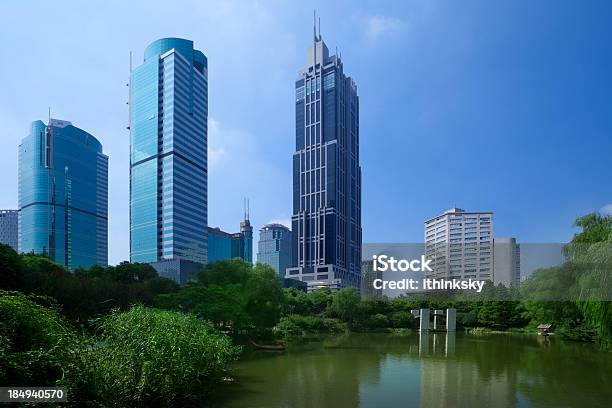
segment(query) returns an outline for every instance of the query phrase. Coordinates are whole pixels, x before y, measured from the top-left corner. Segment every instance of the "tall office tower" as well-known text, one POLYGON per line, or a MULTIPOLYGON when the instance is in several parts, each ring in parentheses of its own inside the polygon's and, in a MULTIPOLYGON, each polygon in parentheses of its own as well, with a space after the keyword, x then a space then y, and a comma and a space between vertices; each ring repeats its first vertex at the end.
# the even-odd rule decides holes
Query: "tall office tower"
POLYGON ((508 287, 518 288, 520 285, 520 244, 517 243, 515 238, 500 238, 494 237, 494 276, 493 281, 495 285, 502 284, 508 287))
POLYGON ((260 230, 260 237, 258 243, 257 262, 271 266, 278 274, 280 278, 285 278, 286 269, 292 266, 291 235, 291 231, 285 226, 281 224, 266 224, 260 230))
POLYGON ((194 49, 192 41, 178 38, 164 38, 151 43, 145 50, 143 63, 130 73, 130 141, 131 145, 130 172, 130 258, 132 262, 150 262, 161 274, 182 282, 189 280, 180 274, 183 268, 192 272, 207 261, 207 126, 208 105, 207 59, 201 51, 194 49))
POLYGON ((0 243, 12 247, 16 252, 18 249, 18 210, 0 210, 0 243))
POLYGON ((453 208, 440 215, 425 221, 424 227, 425 231, 425 252, 427 259, 432 259, 431 266, 434 272, 425 272, 426 277, 432 278, 493 280, 493 212, 470 212, 457 208, 453 208))
POLYGON ((345 75, 342 61, 338 54, 331 55, 321 37, 315 30, 314 42, 307 52, 306 66, 299 74, 295 84, 296 106, 296 150, 293 156, 293 184, 292 249, 293 267, 287 270, 286 277, 308 282, 308 290, 325 287, 333 289, 348 287, 360 289, 362 236, 361 221, 361 169, 359 163, 359 101, 356 85, 351 78, 345 75))
POLYGON ((74 126, 68 121, 50 119, 47 126, 40 120, 32 123, 30 134, 23 139, 19 147, 19 251, 25 253, 32 252, 45 255, 70 269, 80 267, 87 268, 93 265, 106 265, 108 260, 108 158, 103 152, 101 143, 92 135, 74 126))

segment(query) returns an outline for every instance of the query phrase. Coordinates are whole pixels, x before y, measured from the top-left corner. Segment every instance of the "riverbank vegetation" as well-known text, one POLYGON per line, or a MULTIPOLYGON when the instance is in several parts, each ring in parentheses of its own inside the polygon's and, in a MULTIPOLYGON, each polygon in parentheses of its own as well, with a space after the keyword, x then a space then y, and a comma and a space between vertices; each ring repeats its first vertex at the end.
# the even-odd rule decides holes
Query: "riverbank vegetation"
POLYGON ((333 292, 323 289, 308 293, 293 289, 283 289, 275 272, 265 264, 254 266, 237 259, 207 264, 194 281, 182 287, 167 279, 159 277, 151 265, 123 263, 116 266, 81 269, 71 272, 43 256, 17 253, 8 247, 0 245, 0 382, 4 385, 62 385, 68 387, 74 403, 89 401, 104 405, 117 400, 124 406, 141 405, 189 406, 205 400, 213 388, 227 376, 228 368, 248 339, 263 340, 316 333, 414 330, 417 323, 411 311, 420 308, 438 309, 457 308, 457 328, 483 328, 493 330, 521 330, 533 332, 539 323, 553 323, 555 333, 565 338, 584 341, 596 341, 604 348, 610 348, 612 333, 610 306, 610 271, 612 267, 612 218, 592 214, 577 220, 576 225, 582 229, 566 247, 567 262, 559 267, 536 270, 517 290, 487 283, 481 293, 436 292, 435 296, 418 294, 390 299, 366 299, 352 288, 333 292))

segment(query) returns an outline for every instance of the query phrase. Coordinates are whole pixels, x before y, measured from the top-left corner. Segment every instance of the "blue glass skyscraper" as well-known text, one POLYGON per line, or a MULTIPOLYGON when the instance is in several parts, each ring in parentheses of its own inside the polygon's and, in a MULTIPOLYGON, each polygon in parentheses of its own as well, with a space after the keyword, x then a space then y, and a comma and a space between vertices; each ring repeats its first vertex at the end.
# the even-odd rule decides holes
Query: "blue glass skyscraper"
POLYGON ((182 260, 203 263, 207 262, 207 122, 208 106, 207 59, 201 51, 194 49, 192 41, 175 38, 164 38, 151 43, 145 50, 144 62, 130 74, 130 131, 131 153, 130 196, 130 258, 132 262, 145 262, 152 263, 165 260, 182 260))
POLYGON ((70 269, 107 264, 108 254, 107 243, 108 217, 108 157, 103 154, 102 146, 96 138, 66 121, 50 119, 48 126, 39 120, 32 123, 30 134, 23 139, 19 147, 19 223, 18 246, 20 252, 44 254, 70 269))
POLYGON ((361 225, 361 169, 359 163, 359 101, 356 85, 351 78, 345 75, 342 61, 338 55, 330 55, 328 50, 320 35, 315 32, 313 44, 308 50, 306 67, 301 71, 295 85, 296 131, 295 136, 296 148, 293 158, 293 201, 292 234, 293 267, 287 270, 286 277, 307 282, 309 290, 325 287, 336 289, 347 287, 360 288, 362 232, 361 225))

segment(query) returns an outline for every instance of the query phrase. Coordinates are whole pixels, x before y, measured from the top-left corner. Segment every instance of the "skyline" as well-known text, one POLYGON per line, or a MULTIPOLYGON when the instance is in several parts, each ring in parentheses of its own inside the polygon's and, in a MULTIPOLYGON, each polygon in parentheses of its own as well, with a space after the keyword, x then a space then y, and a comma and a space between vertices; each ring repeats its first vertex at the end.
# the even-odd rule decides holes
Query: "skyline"
MULTIPOLYGON (((448 22, 451 34, 443 41, 431 22, 451 14, 454 7, 414 6, 358 6, 352 17, 338 25, 332 22, 341 16, 340 5, 316 7, 322 18, 322 32, 331 49, 338 45, 352 76, 358 80, 361 100, 361 131, 363 179, 363 242, 422 242, 422 221, 454 205, 472 210, 496 212, 496 229, 500 236, 516 236, 520 242, 565 242, 573 235, 573 218, 603 207, 612 202, 601 186, 606 186, 606 151, 610 151, 610 104, 604 99, 612 84, 605 71, 610 71, 610 45, 598 43, 606 13, 597 13, 593 5, 581 8, 580 13, 594 13, 587 27, 566 27, 575 10, 532 5, 524 19, 534 24, 545 12, 552 11, 541 30, 529 26, 522 39, 540 40, 508 50, 519 62, 500 54, 484 55, 500 44, 512 45, 507 36, 523 29, 492 23, 507 11, 526 11, 517 6, 501 5, 491 11, 494 21, 483 21, 481 14, 469 22, 478 30, 494 35, 477 41, 460 17, 448 22), (473 160, 442 163, 432 176, 423 177, 432 157, 446 159, 470 154, 481 155, 485 175, 472 171, 473 160), (556 32, 565 28, 563 54, 551 53, 556 32), (503 69, 504 77, 481 72, 482 67, 503 69), (395 198, 385 191, 392 187, 417 192, 399 192, 395 198), (483 80, 494 80, 491 86, 470 88, 483 80), (414 163, 406 163, 405 156, 419 150, 414 163), (503 108, 494 109, 499 96, 505 96, 503 108), (546 55, 554 60, 555 72, 547 72, 551 67, 546 55), (387 65, 367 63, 370 59, 387 61, 387 65), (574 160, 577 151, 589 160, 574 160), (572 58, 581 54, 586 57, 576 63, 572 58), (452 146, 455 139, 462 138, 463 144, 452 146), (445 61, 455 68, 434 64, 445 61), (458 182, 449 179, 450 169, 458 182), (432 47, 428 51, 419 41, 432 47)), ((2 64, 0 74, 12 80, 1 100, 0 117, 4 124, 6 147, 0 154, 0 167, 5 180, 0 190, 0 209, 17 208, 17 147, 32 121, 44 117, 50 104, 53 118, 66 119, 100 139, 109 158, 109 260, 112 265, 129 258, 129 132, 125 129, 129 51, 133 50, 136 67, 147 44, 156 39, 171 36, 190 38, 210 58, 210 151, 209 226, 235 231, 239 222, 243 195, 251 197, 254 229, 278 220, 288 226, 291 213, 291 156, 294 141, 293 82, 310 41, 312 6, 277 10, 252 3, 242 8, 228 4, 207 11, 206 6, 179 13, 184 18, 232 19, 227 31, 212 33, 177 26, 144 30, 137 23, 130 34, 119 21, 105 21, 105 16, 121 14, 134 6, 112 3, 101 7, 84 28, 84 35, 74 39, 75 27, 56 27, 45 36, 22 37, 26 29, 14 25, 20 18, 12 18, 0 31, 12 53, 19 43, 22 64, 2 64), (252 81, 248 66, 255 70, 273 57, 276 61, 265 81, 252 81), (277 41, 274 47, 248 49, 264 39, 277 41), (118 45, 103 47, 113 35, 125 38, 118 45), (283 185, 269 200, 264 193, 283 185), (40 97, 32 100, 29 90, 35 89, 40 97)), ((37 13, 32 20, 55 15, 68 19, 73 10, 41 5, 49 14, 37 13)), ((11 6, 17 16, 27 10, 11 6)), ((76 8, 77 15, 92 5, 76 8)))

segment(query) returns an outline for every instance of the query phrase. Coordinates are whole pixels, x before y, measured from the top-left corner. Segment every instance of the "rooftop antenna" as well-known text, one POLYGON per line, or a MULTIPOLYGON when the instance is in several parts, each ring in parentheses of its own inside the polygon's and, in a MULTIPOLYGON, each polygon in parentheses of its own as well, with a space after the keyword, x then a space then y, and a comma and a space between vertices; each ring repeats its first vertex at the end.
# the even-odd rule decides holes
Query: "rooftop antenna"
POLYGON ((321 38, 321 21, 319 16, 318 21, 318 39, 320 42, 321 38))
POLYGON ((247 199, 247 209, 246 218, 247 222, 249 220, 250 212, 250 199, 247 199))
POLYGON ((128 123, 126 127, 127 130, 130 130, 131 126, 131 116, 130 112, 131 98, 131 84, 132 62, 132 51, 130 51, 129 56, 129 70, 130 74, 128 79, 128 83, 125 84, 128 88, 128 100, 126 103, 128 106, 128 123))
POLYGON ((316 20, 316 8, 313 12, 313 30, 314 42, 318 41, 317 40, 316 20))

